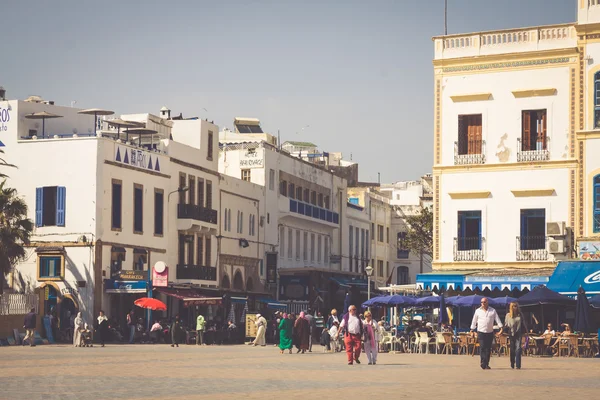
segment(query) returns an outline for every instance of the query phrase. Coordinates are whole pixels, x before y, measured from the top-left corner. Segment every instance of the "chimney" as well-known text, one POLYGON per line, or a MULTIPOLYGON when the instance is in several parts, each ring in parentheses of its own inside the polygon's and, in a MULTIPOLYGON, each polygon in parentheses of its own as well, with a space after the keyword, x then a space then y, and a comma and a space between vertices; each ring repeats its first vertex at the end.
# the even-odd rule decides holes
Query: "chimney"
POLYGON ((3 88, 5 87, 0 86, 0 100, 6 100, 5 96, 6 92, 7 91, 3 88))
POLYGON ((163 119, 170 119, 171 115, 171 110, 169 109, 165 106, 163 106, 160 110, 160 117, 163 119))

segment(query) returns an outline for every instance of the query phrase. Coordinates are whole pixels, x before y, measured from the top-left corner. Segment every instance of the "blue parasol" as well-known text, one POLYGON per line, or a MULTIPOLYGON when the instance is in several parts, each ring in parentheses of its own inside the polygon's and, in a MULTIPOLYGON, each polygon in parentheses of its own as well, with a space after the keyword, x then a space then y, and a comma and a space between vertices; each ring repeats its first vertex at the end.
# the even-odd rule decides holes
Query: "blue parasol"
POLYGON ((445 297, 443 293, 442 292, 440 296, 439 308, 440 306, 438 323, 440 324, 444 323, 448 323, 448 315, 446 307, 445 297))
POLYGON ((489 298, 489 305, 493 307, 505 307, 509 305, 511 303, 516 301, 516 298, 508 297, 510 296, 504 296, 506 297, 494 298, 489 298))
POLYGON ((460 298, 453 302, 453 306, 462 307, 468 307, 479 306, 484 296, 476 295, 473 295, 469 296, 465 296, 460 298))
POLYGON ((429 306, 438 307, 440 303, 440 296, 429 296, 425 297, 419 298, 415 301, 415 306, 429 306))
POLYGON ((589 311, 590 305, 586 296, 585 291, 581 286, 578 290, 577 295, 576 312, 575 323, 573 329, 577 332, 588 334, 591 330, 589 311))

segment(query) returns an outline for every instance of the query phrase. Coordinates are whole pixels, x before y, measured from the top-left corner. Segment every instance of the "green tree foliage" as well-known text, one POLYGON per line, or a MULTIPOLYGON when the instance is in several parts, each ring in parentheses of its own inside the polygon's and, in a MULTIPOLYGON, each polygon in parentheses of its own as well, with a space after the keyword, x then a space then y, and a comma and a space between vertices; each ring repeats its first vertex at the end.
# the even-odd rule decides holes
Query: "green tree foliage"
POLYGON ((405 240, 405 246, 412 252, 418 254, 422 253, 431 257, 433 256, 433 215, 431 211, 428 207, 424 207, 417 215, 406 216, 405 221, 408 228, 405 240))

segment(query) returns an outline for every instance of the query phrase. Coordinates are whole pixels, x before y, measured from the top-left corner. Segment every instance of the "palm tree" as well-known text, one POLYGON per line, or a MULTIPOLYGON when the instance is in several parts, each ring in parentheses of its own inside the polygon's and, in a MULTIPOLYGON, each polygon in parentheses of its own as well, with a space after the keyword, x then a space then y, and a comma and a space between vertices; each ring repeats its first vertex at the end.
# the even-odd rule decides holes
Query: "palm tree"
MULTIPOLYGON (((0 158, 0 167, 12 167, 16 168, 16 166, 12 164, 7 163, 4 159, 5 158, 0 158)), ((0 172, 0 178, 6 178, 7 176, 7 175, 0 172)), ((4 152, 1 148, 0 150, 0 154, 4 154, 4 152)), ((0 292, 1 294, 1 290, 0 292)))
POLYGON ((17 194, 15 189, 5 187, 6 180, 0 183, 0 296, 3 292, 5 276, 10 270, 12 266, 16 262, 23 259, 25 255, 24 245, 28 243, 33 229, 33 222, 27 218, 27 205, 17 194))

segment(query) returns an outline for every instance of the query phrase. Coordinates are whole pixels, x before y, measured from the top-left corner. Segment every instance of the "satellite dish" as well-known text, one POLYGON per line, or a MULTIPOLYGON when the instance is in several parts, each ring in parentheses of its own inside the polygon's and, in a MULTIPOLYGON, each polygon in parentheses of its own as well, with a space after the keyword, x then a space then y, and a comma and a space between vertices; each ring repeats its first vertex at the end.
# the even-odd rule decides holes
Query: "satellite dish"
POLYGON ((154 270, 158 273, 163 273, 166 269, 167 266, 165 262, 161 261, 157 261, 154 266, 154 270))

